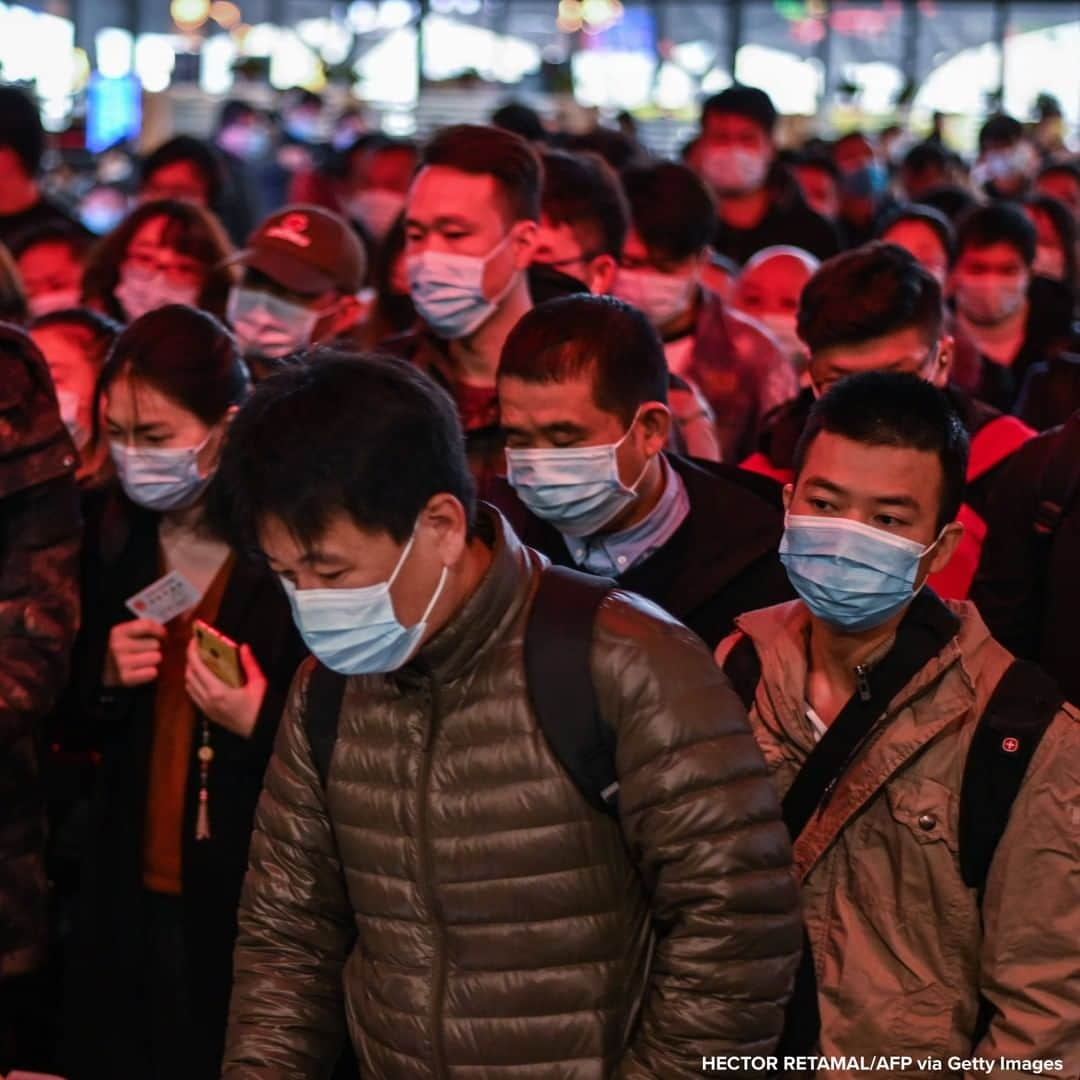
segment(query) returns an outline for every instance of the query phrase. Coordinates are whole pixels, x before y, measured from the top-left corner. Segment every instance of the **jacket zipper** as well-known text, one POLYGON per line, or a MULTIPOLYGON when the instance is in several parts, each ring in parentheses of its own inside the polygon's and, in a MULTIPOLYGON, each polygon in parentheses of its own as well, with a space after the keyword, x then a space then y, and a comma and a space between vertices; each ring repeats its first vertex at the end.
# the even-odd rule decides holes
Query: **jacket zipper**
POLYGON ((445 1052, 443 1041, 442 1016, 445 993, 446 966, 445 959, 445 932, 433 882, 432 855, 430 846, 429 809, 429 791, 432 762, 432 746, 437 726, 441 719, 440 688, 434 678, 431 682, 431 702, 424 742, 419 785, 419 815, 418 820, 421 866, 421 892, 431 917, 435 939, 432 965, 431 994, 429 1021, 434 1077, 441 1078, 446 1077, 445 1052))

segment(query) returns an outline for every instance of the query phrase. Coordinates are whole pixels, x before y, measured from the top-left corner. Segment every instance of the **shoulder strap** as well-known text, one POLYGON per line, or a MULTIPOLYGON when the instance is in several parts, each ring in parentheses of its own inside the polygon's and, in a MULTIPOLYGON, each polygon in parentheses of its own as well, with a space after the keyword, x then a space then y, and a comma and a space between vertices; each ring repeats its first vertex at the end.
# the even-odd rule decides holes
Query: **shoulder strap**
POLYGON ((987 421, 971 438, 969 459, 966 478, 968 484, 973 484, 1012 454, 1035 435, 1035 431, 1018 418, 1010 415, 999 415, 987 421))
POLYGON ((331 761, 337 737, 339 717, 344 696, 346 677, 333 671, 314 659, 308 682, 305 711, 303 722, 314 763, 324 790, 327 788, 331 761))
POLYGON ((1059 441, 1043 469, 1039 489, 1039 503, 1034 520, 1035 534, 1049 544, 1060 521, 1080 491, 1080 411, 1062 427, 1059 441))
POLYGON ((743 631, 730 650, 722 665, 723 670, 747 711, 752 707, 761 675, 761 662, 752 638, 743 631))
POLYGON ((1055 682, 1034 663, 1016 659, 1001 678, 980 718, 967 755, 961 791, 959 819, 959 853, 962 876, 966 886, 977 889, 981 898, 997 846, 1007 826, 1011 810, 1030 762, 1044 735, 1065 699, 1055 682))
POLYGON ((617 782, 614 736, 599 714, 591 676, 590 655, 594 621, 600 604, 614 586, 613 581, 561 567, 550 566, 542 571, 525 632, 524 657, 528 693, 540 726, 556 758, 589 803, 611 816, 617 815, 617 782))
POLYGON ((960 623, 930 589, 923 589, 915 598, 899 627, 894 645, 882 661, 867 674, 863 687, 845 706, 807 758, 783 800, 783 816, 794 843, 828 793, 839 779, 868 734, 894 697, 955 635, 960 623))

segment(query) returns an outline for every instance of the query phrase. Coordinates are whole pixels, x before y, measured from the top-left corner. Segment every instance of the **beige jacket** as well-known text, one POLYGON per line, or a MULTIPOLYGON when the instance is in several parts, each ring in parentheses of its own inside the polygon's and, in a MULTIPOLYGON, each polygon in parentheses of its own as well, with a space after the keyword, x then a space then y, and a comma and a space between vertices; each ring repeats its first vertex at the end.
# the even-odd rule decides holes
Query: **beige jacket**
MULTIPOLYGON (((976 896, 962 881, 958 860, 958 815, 963 770, 976 722, 1012 657, 991 636, 971 604, 951 604, 962 621, 958 636, 893 700, 883 721, 794 847, 819 989, 822 1055, 906 1055, 945 1061, 945 1071, 925 1071, 926 1076, 966 1076, 963 1067, 948 1068, 950 1056, 1063 1061, 1063 1067, 1042 1074, 1080 1078, 1080 715, 1069 705, 1054 719, 1032 761, 990 870, 981 916, 976 896), (980 990, 998 1011, 985 1039, 972 1049, 980 990)), ((805 711, 809 614, 800 601, 744 615, 715 654, 721 663, 741 632, 753 638, 763 668, 750 721, 782 797, 815 743, 805 711)), ((925 1075, 914 1066, 888 1075, 925 1075)), ((818 1075, 862 1075, 852 1070, 818 1075)))

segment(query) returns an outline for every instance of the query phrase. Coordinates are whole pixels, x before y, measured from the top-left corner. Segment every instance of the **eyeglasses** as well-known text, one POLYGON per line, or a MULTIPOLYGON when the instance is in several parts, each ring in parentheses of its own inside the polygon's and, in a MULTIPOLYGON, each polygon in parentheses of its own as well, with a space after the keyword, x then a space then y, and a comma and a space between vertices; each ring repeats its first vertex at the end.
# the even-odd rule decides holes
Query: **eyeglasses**
POLYGON ((160 256, 149 251, 129 250, 123 264, 125 270, 138 278, 145 280, 161 275, 171 284, 181 286, 198 286, 202 282, 204 275, 204 268, 194 260, 172 261, 163 260, 160 256))

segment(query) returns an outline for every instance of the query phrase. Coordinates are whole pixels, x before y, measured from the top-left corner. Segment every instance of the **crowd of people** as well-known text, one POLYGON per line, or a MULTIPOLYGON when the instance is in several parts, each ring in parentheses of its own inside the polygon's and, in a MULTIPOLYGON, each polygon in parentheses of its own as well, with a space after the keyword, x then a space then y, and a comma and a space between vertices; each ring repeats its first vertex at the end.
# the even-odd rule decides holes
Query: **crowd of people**
MULTIPOLYGON (((416 143, 359 130, 323 155, 306 151, 270 206, 245 197, 268 137, 257 109, 230 103, 212 143, 180 135, 144 159, 130 208, 95 235, 41 183, 45 140, 35 103, 11 86, 0 90, 0 1070, 44 1069, 74 1080, 344 1077, 694 1077, 712 1061, 741 1076, 869 1076, 872 1055, 904 1055, 888 1076, 971 1075, 1001 1059, 1062 1079, 1080 1076, 1080 712, 1080 433, 1080 339, 1077 277, 1080 162, 1004 115, 986 120, 972 164, 931 136, 896 161, 869 131, 780 150, 775 107, 762 90, 737 84, 704 102, 700 132, 677 161, 653 159, 625 133, 555 136, 520 105, 416 143)), ((303 146, 321 102, 304 96, 293 111, 293 149, 303 146)))

